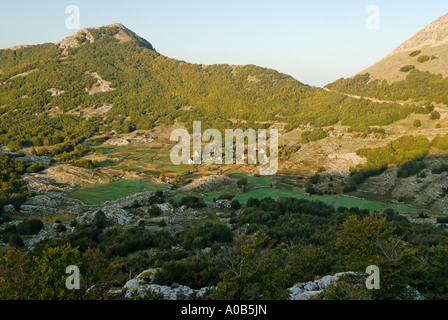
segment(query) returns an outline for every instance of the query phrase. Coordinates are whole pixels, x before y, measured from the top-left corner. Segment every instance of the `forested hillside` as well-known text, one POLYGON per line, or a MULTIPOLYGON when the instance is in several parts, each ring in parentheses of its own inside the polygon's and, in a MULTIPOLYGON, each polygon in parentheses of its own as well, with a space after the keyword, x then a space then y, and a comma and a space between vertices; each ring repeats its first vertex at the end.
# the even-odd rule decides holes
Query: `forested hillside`
MULTIPOLYGON (((26 146, 50 145, 63 142, 73 145, 105 128, 127 133, 136 129, 151 129, 157 124, 171 124, 177 119, 190 127, 193 120, 201 119, 206 127, 228 128, 232 125, 227 119, 254 121, 285 121, 289 130, 308 123, 321 127, 340 123, 346 125, 387 125, 416 111, 416 107, 396 104, 380 104, 365 100, 358 100, 305 85, 291 77, 272 70, 251 65, 243 66, 216 65, 210 66, 192 64, 168 58, 156 52, 150 44, 122 26, 113 26, 88 29, 77 33, 76 44, 70 47, 54 44, 37 45, 18 50, 0 50, 0 133, 0 141, 14 149, 26 146), (112 106, 104 117, 78 118, 74 113, 89 107, 97 108, 105 105, 112 106), (128 38, 125 42, 116 37, 126 30, 128 38)), ((263 126, 252 122, 252 127, 263 126)))

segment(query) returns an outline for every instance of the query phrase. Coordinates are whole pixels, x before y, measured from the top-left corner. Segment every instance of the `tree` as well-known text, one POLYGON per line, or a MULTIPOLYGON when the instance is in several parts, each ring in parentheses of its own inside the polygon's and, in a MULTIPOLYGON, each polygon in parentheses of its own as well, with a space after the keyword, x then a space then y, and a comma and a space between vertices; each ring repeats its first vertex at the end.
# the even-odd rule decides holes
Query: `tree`
POLYGON ((246 202, 246 207, 250 208, 251 207, 258 207, 260 204, 260 200, 256 198, 250 197, 246 202))
POLYGON ((35 219, 28 219, 23 221, 18 224, 17 229, 18 233, 22 235, 31 235, 39 233, 39 232, 44 226, 41 220, 35 219))
POLYGON ((32 273, 32 260, 25 254, 21 251, 17 250, 9 250, 5 256, 0 259, 0 300, 23 300, 31 297, 31 285, 33 280, 32 273))
POLYGON ((419 269, 421 265, 415 258, 416 254, 413 249, 408 249, 405 245, 401 238, 394 235, 394 229, 391 224, 377 212, 372 212, 371 214, 361 219, 354 215, 349 216, 344 223, 344 228, 338 238, 337 247, 344 250, 348 253, 347 260, 347 268, 356 272, 364 273, 367 266, 372 265, 376 265, 380 270, 381 290, 375 290, 372 294, 373 299, 407 299, 412 298, 413 292, 409 290, 409 286, 417 285, 416 276, 420 271, 419 269))
POLYGON ((439 112, 435 111, 432 111, 430 115, 430 120, 439 120, 441 116, 439 112))
POLYGON ((66 268, 71 265, 75 265, 82 270, 84 266, 82 262, 81 254, 77 249, 72 247, 69 243, 59 247, 45 249, 42 256, 34 258, 36 263, 34 280, 32 286, 34 290, 33 294, 37 299, 44 300, 58 300, 62 299, 66 300, 77 299, 81 298, 82 291, 78 290, 68 290, 66 287, 65 282, 68 276, 65 272, 66 268))
POLYGON ((221 280, 218 284, 217 289, 212 290, 208 298, 214 299, 233 300, 278 299, 286 299, 288 295, 286 288, 287 276, 286 278, 284 244, 275 245, 276 241, 270 239, 264 231, 260 230, 254 236, 241 235, 238 244, 230 251, 225 259, 226 266, 226 270, 220 274, 221 280))
POLYGON ((96 212, 94 217, 93 224, 99 229, 104 229, 107 225, 107 218, 103 211, 100 210, 96 212))
POLYGON ((22 238, 17 234, 12 234, 9 238, 8 243, 11 247, 17 249, 23 247, 23 243, 24 245, 22 238))
POLYGON ((239 201, 235 199, 231 201, 230 207, 235 210, 239 210, 241 207, 241 205, 239 201))
POLYGON ((18 250, 10 250, 0 261, 0 300, 61 300, 84 299, 99 299, 120 298, 120 296, 111 294, 110 291, 115 283, 124 280, 124 276, 118 264, 107 262, 99 249, 89 249, 82 253, 77 248, 67 244, 54 247, 48 247, 32 258, 18 250), (69 290, 66 286, 66 280, 71 275, 66 273, 66 268, 72 265, 77 266, 80 270, 80 290, 69 290))
POLYGON ((152 205, 148 210, 148 214, 152 216, 160 216, 160 215, 162 212, 158 205, 152 205))
POLYGON ((391 237, 393 230, 387 222, 385 218, 381 217, 379 213, 374 212, 360 220, 359 220, 358 216, 354 215, 349 216, 344 223, 344 229, 338 238, 338 245, 339 247, 348 251, 352 260, 355 264, 359 262, 366 263, 371 262, 378 255, 379 251, 377 244, 381 240, 386 240, 391 237))

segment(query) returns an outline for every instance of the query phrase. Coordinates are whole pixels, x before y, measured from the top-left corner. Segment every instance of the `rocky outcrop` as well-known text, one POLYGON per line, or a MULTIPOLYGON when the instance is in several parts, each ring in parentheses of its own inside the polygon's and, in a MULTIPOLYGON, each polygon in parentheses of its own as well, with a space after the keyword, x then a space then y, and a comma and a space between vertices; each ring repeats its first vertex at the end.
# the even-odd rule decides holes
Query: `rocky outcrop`
POLYGON ((190 183, 183 186, 177 189, 177 191, 185 193, 192 192, 202 194, 213 192, 218 192, 222 194, 237 194, 241 192, 237 185, 235 180, 225 175, 211 175, 209 176, 204 176, 198 179, 196 179, 190 183))
POLYGON ((148 291, 152 291, 154 294, 159 295, 165 300, 171 300, 195 298, 200 298, 211 288, 191 289, 190 287, 181 285, 170 286, 166 286, 154 284, 147 284, 144 280, 138 279, 133 279, 128 281, 123 288, 125 291, 125 297, 130 298, 136 295, 140 297, 140 298, 144 298, 148 291))
POLYGON ((308 300, 312 297, 322 292, 324 288, 333 283, 334 283, 343 276, 348 275, 357 275, 353 272, 344 272, 340 273, 336 273, 334 276, 328 275, 318 280, 301 283, 297 284, 291 288, 288 289, 290 296, 289 300, 308 300))
POLYGON ((448 44, 448 14, 444 15, 417 33, 412 37, 408 40, 393 50, 392 55, 401 52, 407 52, 420 49, 423 47, 432 47, 439 46, 444 44, 448 44))

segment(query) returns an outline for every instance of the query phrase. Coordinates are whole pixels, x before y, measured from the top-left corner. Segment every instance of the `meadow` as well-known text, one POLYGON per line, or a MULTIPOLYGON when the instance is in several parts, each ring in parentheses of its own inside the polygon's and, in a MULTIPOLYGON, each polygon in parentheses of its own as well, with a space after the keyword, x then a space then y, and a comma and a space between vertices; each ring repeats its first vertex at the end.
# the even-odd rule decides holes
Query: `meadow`
POLYGON ((150 181, 141 182, 129 180, 122 179, 106 184, 94 184, 78 187, 75 191, 70 193, 69 197, 80 200, 87 205, 100 205, 107 201, 117 200, 140 192, 166 190, 166 189, 157 185, 150 181))
POLYGON ((112 158, 119 159, 119 162, 109 166, 113 169, 127 170, 152 175, 157 175, 163 172, 167 174, 175 175, 187 172, 192 169, 190 165, 173 165, 170 158, 170 148, 168 147, 131 146, 106 146, 102 145, 94 148, 98 151, 112 158))

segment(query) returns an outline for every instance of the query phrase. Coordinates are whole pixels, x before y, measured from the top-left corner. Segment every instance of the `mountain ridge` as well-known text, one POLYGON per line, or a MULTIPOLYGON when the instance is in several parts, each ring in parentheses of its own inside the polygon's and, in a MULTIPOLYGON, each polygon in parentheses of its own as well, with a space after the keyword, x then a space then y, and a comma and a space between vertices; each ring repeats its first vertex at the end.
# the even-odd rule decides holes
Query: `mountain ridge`
POLYGON ((393 50, 390 55, 405 51, 405 52, 420 49, 426 47, 436 47, 441 45, 448 44, 448 13, 447 13, 436 20, 418 32, 416 34, 393 50))
POLYGON ((85 43, 85 42, 92 43, 96 40, 92 32, 97 31, 104 29, 114 29, 119 31, 112 36, 116 39, 121 43, 123 43, 134 40, 148 49, 155 51, 152 45, 146 40, 140 37, 135 33, 120 23, 115 23, 107 25, 96 27, 89 27, 81 29, 77 31, 73 34, 55 43, 60 48, 64 49, 63 54, 66 55, 69 48, 76 48, 85 43))
POLYGON ((370 81, 378 80, 381 81, 385 80, 390 84, 406 80, 409 73, 401 70, 402 68, 406 67, 433 74, 442 74, 443 77, 448 77, 448 13, 447 13, 416 33, 410 38, 398 46, 383 58, 371 66, 359 72, 350 78, 362 75, 370 74, 370 81))

